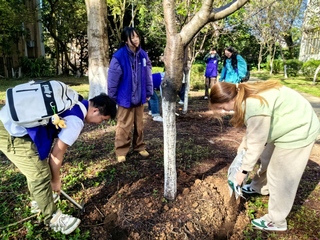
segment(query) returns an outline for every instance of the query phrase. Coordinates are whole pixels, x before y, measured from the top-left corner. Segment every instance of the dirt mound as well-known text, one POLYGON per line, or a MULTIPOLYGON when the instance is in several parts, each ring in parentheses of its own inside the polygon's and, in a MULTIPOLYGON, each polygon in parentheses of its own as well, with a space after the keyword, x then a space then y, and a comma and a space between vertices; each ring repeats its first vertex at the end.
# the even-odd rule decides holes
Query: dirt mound
MULTIPOLYGON (((93 239, 110 239, 175 239, 242 239, 242 229, 250 222, 242 210, 244 202, 240 199, 230 198, 225 179, 217 176, 209 176, 203 180, 197 179, 190 188, 185 188, 178 195, 175 201, 169 203, 159 195, 163 191, 153 192, 151 195, 144 191, 147 184, 148 186, 149 180, 145 179, 140 180, 131 185, 127 185, 123 187, 113 196, 108 201, 100 210, 96 210, 90 213, 86 220, 82 220, 84 225, 88 222, 102 222, 101 226, 91 227, 90 232, 93 239)), ((185 173, 180 172, 179 177, 185 173)))
POLYGON ((116 168, 120 171, 124 168, 138 171, 140 176, 136 180, 118 176, 118 186, 104 186, 100 189, 91 190, 88 194, 99 196, 88 201, 86 205, 88 213, 83 216, 81 228, 90 228, 90 236, 94 239, 159 239, 163 240, 178 239, 241 239, 244 226, 249 225, 249 220, 244 213, 244 200, 239 198, 236 202, 235 197, 230 197, 226 179, 227 169, 236 154, 236 150, 245 130, 231 128, 228 124, 228 117, 223 125, 213 118, 206 102, 198 97, 190 99, 190 107, 187 114, 181 114, 182 109, 178 109, 179 115, 176 120, 177 128, 177 160, 178 182, 178 193, 175 201, 168 201, 163 196, 164 177, 163 172, 163 154, 162 141, 163 137, 162 128, 162 123, 155 122, 145 113, 145 138, 148 144, 148 150, 151 154, 148 159, 141 159, 133 154, 129 154, 126 164, 130 164, 130 167, 116 168), (187 156, 192 151, 192 159, 187 156), (197 150, 199 159, 194 155, 197 150), (155 159, 159 158, 159 163, 155 159))

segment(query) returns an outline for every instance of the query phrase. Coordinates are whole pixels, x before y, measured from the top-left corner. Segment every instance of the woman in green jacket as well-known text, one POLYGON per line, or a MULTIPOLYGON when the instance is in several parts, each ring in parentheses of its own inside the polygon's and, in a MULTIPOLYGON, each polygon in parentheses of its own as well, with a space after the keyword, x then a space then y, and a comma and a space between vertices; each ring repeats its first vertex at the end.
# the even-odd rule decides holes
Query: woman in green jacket
POLYGON ((286 218, 291 210, 301 177, 307 164, 313 146, 316 139, 319 134, 320 124, 317 116, 309 102, 297 92, 278 83, 273 81, 267 81, 251 84, 247 83, 237 84, 222 82, 213 86, 210 93, 210 102, 212 110, 217 113, 224 113, 228 112, 233 113, 231 123, 236 127, 246 126, 246 133, 241 144, 238 149, 238 151, 245 149, 246 153, 243 159, 241 168, 236 175, 236 183, 241 186, 248 172, 252 171, 259 158, 261 161, 261 166, 250 185, 245 185, 242 190, 247 193, 259 193, 265 195, 269 194, 268 213, 261 217, 251 221, 255 228, 274 231, 284 231, 288 228, 286 218))

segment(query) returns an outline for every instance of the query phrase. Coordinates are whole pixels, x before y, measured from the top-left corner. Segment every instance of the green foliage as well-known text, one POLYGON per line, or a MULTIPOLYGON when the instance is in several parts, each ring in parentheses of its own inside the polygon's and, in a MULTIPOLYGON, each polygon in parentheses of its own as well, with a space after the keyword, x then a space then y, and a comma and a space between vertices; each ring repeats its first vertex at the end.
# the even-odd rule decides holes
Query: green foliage
POLYGON ((283 63, 286 65, 287 69, 287 75, 290 76, 297 76, 303 64, 303 62, 298 60, 299 59, 291 59, 287 60, 283 63))
POLYGON ((164 68, 162 67, 153 66, 152 69, 152 73, 164 72, 164 68))
POLYGON ((53 62, 43 57, 32 59, 25 57, 24 56, 21 60, 22 71, 26 77, 48 77, 53 76, 54 72, 54 69, 53 62))
POLYGON ((7 0, 5 1, 0 1, 0 20, 1 24, 0 41, 0 51, 4 56, 13 54, 15 50, 17 52, 16 45, 12 43, 18 43, 19 39, 24 35, 28 39, 27 31, 22 27, 24 23, 35 23, 36 21, 32 12, 26 8, 25 4, 21 4, 21 1, 17 0, 7 0))
POLYGON ((197 64, 193 64, 191 69, 190 84, 190 89, 195 90, 199 90, 204 89, 204 83, 205 85, 204 78, 205 64, 203 63, 195 63, 197 64))
POLYGON ((43 33, 44 42, 46 47, 46 53, 55 59, 58 57, 63 59, 60 65, 64 74, 68 74, 70 69, 74 75, 78 70, 82 75, 87 67, 88 58, 87 39, 87 17, 85 1, 79 0, 49 1, 46 0, 42 1, 41 16, 45 31, 43 33), (70 58, 74 57, 78 59, 78 61, 74 59, 66 60, 66 56, 70 58))
POLYGON ((306 78, 307 79, 313 79, 314 74, 317 68, 320 64, 320 60, 316 60, 312 59, 313 60, 310 60, 304 63, 301 70, 303 74, 306 78))
POLYGON ((137 18, 136 24, 138 28, 141 32, 143 37, 142 46, 148 53, 150 59, 153 65, 161 66, 164 63, 159 59, 163 53, 166 42, 166 33, 165 29, 163 11, 162 2, 159 0, 153 1, 136 1, 135 8, 139 9, 139 14, 136 14, 136 20, 137 18))
POLYGON ((223 28, 223 33, 219 35, 218 39, 216 39, 217 43, 217 51, 222 58, 221 64, 223 62, 224 54, 224 50, 226 47, 233 46, 238 52, 247 62, 251 66, 255 66, 257 62, 257 55, 260 47, 258 41, 252 34, 251 29, 247 23, 242 20, 245 18, 246 11, 244 9, 240 9, 225 19, 221 20, 223 28), (241 24, 238 23, 241 22, 241 24))
MULTIPOLYGON (((282 72, 283 66, 283 61, 280 59, 274 59, 272 63, 273 69, 273 73, 276 74, 280 72, 281 70, 282 72)), ((268 59, 267 66, 267 70, 270 71, 271 69, 270 62, 271 64, 270 59, 268 59)))
POLYGON ((313 85, 313 82, 303 76, 292 77, 288 78, 284 78, 284 76, 282 72, 278 74, 274 74, 270 75, 271 74, 267 71, 253 72, 252 70, 251 75, 251 76, 263 81, 268 80, 273 80, 278 81, 282 84, 288 87, 296 90, 302 92, 318 97, 320 97, 320 86, 319 84, 313 85))

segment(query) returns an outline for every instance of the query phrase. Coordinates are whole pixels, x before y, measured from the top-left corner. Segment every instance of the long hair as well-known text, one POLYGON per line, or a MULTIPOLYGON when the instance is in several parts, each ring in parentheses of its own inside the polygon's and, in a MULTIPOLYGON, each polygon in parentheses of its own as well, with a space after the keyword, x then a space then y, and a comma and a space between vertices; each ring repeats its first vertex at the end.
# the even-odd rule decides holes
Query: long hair
POLYGON ((140 46, 141 44, 141 36, 138 30, 132 27, 124 27, 124 28, 121 34, 121 39, 120 48, 124 46, 125 46, 126 42, 128 39, 128 37, 131 43, 132 43, 132 38, 135 32, 137 34, 140 39, 140 46))
MULTIPOLYGON (((234 70, 237 69, 237 57, 238 53, 236 49, 230 46, 226 48, 225 47, 225 52, 226 50, 231 53, 232 53, 231 58, 231 64, 234 70)), ((224 59, 223 66, 225 66, 227 58, 226 56, 224 59)))
MULTIPOLYGON (((212 86, 210 93, 210 107, 215 113, 215 104, 220 104, 229 102, 235 99, 234 109, 234 113, 230 121, 233 126, 238 127, 242 127, 244 124, 245 109, 246 99, 250 97, 259 99, 261 104, 268 104, 266 99, 257 94, 270 89, 279 89, 282 85, 275 81, 264 81, 266 82, 246 83, 234 84, 225 82, 221 82, 216 84, 212 86)), ((215 117, 221 120, 221 116, 217 115, 215 117)))

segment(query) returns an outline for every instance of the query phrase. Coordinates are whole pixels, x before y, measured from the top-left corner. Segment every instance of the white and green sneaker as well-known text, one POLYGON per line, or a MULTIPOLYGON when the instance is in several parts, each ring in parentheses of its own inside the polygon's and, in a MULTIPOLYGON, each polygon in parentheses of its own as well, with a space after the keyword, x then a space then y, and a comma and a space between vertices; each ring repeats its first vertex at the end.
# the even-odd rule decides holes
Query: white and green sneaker
POLYGON ((287 229, 287 227, 278 227, 273 224, 275 223, 269 222, 268 222, 262 218, 258 218, 251 221, 251 223, 255 228, 263 230, 274 231, 286 231, 287 229))
POLYGON ((51 228, 56 232, 60 232, 67 235, 74 231, 79 225, 81 221, 81 220, 70 215, 64 214, 60 211, 62 210, 57 210, 57 212, 56 213, 52 215, 52 218, 49 224, 50 228, 51 228))
MULTIPOLYGON (((38 204, 34 199, 33 202, 32 200, 30 204, 31 206, 31 213, 39 213, 40 211, 38 204)), ((54 203, 55 203, 60 199, 60 195, 59 194, 53 193, 53 195, 54 203)))

